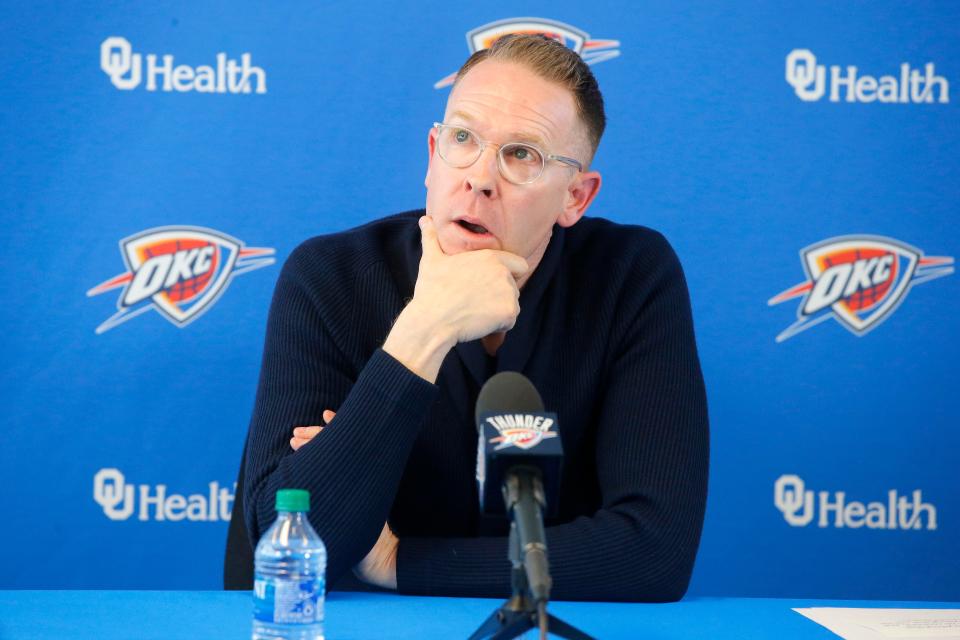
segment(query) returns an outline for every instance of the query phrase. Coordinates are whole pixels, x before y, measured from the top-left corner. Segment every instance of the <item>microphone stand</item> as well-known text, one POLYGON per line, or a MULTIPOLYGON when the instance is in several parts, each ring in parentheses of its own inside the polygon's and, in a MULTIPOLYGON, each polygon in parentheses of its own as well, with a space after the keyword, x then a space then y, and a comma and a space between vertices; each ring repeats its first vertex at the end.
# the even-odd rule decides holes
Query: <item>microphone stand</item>
POLYGON ((512 566, 511 571, 512 597, 489 616, 471 636, 468 640, 509 640, 518 636, 533 628, 540 628, 541 640, 546 639, 547 628, 556 636, 570 640, 594 640, 592 637, 554 616, 546 612, 546 601, 541 601, 539 608, 530 594, 516 522, 512 521, 510 526, 508 556, 512 566))

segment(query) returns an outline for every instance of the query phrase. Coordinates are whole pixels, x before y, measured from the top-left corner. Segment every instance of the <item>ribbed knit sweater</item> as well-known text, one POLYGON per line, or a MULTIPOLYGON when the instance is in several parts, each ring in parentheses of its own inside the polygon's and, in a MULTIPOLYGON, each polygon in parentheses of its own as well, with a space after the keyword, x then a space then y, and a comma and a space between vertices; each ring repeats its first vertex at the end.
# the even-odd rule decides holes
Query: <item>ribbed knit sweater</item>
POLYGON ((269 315, 261 375, 248 437, 244 499, 247 530, 255 542, 275 518, 275 490, 295 486, 311 491, 310 520, 328 548, 328 586, 349 572, 372 548, 386 520, 398 538, 397 591, 408 594, 507 597, 510 590, 506 521, 480 516, 475 475, 477 447, 474 407, 480 386, 496 371, 511 370, 526 374, 542 395, 546 409, 556 413, 564 453, 558 516, 546 528, 555 600, 672 601, 685 594, 699 542, 706 501, 708 458, 708 417, 686 285, 677 257, 662 235, 649 229, 587 217, 566 230, 556 225, 545 255, 521 292, 518 320, 493 358, 478 341, 457 344, 444 359, 436 384, 421 379, 380 348, 397 316, 413 295, 421 252, 418 218, 423 210, 392 216, 352 230, 307 240, 290 255, 279 277, 269 315), (288 444, 295 426, 320 425, 325 408, 338 412, 329 426, 295 453, 288 444))

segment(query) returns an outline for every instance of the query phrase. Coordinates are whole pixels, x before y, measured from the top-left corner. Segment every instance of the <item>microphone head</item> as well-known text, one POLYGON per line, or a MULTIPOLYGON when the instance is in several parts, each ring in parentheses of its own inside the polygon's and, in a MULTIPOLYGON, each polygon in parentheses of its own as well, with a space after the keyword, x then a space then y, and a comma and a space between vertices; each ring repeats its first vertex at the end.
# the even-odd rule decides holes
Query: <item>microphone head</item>
POLYGON ((478 430, 478 453, 476 474, 478 483, 478 494, 482 511, 487 514, 501 514, 506 511, 500 490, 506 475, 517 466, 533 468, 540 472, 546 497, 546 515, 557 515, 560 471, 563 454, 562 444, 558 435, 556 414, 545 412, 541 396, 531 382, 524 375, 514 372, 501 372, 492 377, 484 384, 477 398, 475 417, 478 430))
POLYGON ((541 396, 530 380, 520 373, 509 371, 504 371, 494 375, 483 385, 477 399, 475 411, 475 421, 480 429, 480 416, 484 413, 517 412, 544 412, 544 406, 541 396))

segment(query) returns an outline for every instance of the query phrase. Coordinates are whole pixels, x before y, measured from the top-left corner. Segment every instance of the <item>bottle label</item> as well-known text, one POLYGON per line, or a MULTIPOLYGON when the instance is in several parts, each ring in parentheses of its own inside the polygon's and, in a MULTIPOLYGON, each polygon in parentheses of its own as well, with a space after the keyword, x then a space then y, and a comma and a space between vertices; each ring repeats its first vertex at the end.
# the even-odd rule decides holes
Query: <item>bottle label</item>
POLYGON ((324 616, 324 578, 320 576, 302 576, 297 580, 287 580, 264 576, 256 572, 254 584, 254 618, 262 622, 277 623, 309 624, 323 622, 324 616))

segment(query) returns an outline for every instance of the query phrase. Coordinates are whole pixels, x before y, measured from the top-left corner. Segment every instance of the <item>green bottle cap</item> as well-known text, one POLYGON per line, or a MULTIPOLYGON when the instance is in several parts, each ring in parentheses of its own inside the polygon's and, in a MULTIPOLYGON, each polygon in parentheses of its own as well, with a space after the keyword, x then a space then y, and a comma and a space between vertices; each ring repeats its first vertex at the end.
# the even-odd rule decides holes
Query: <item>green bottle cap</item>
POLYGON ((310 505, 310 496, 309 491, 301 489, 281 489, 276 492, 276 501, 275 505, 276 511, 301 512, 305 512, 309 511, 310 505))

